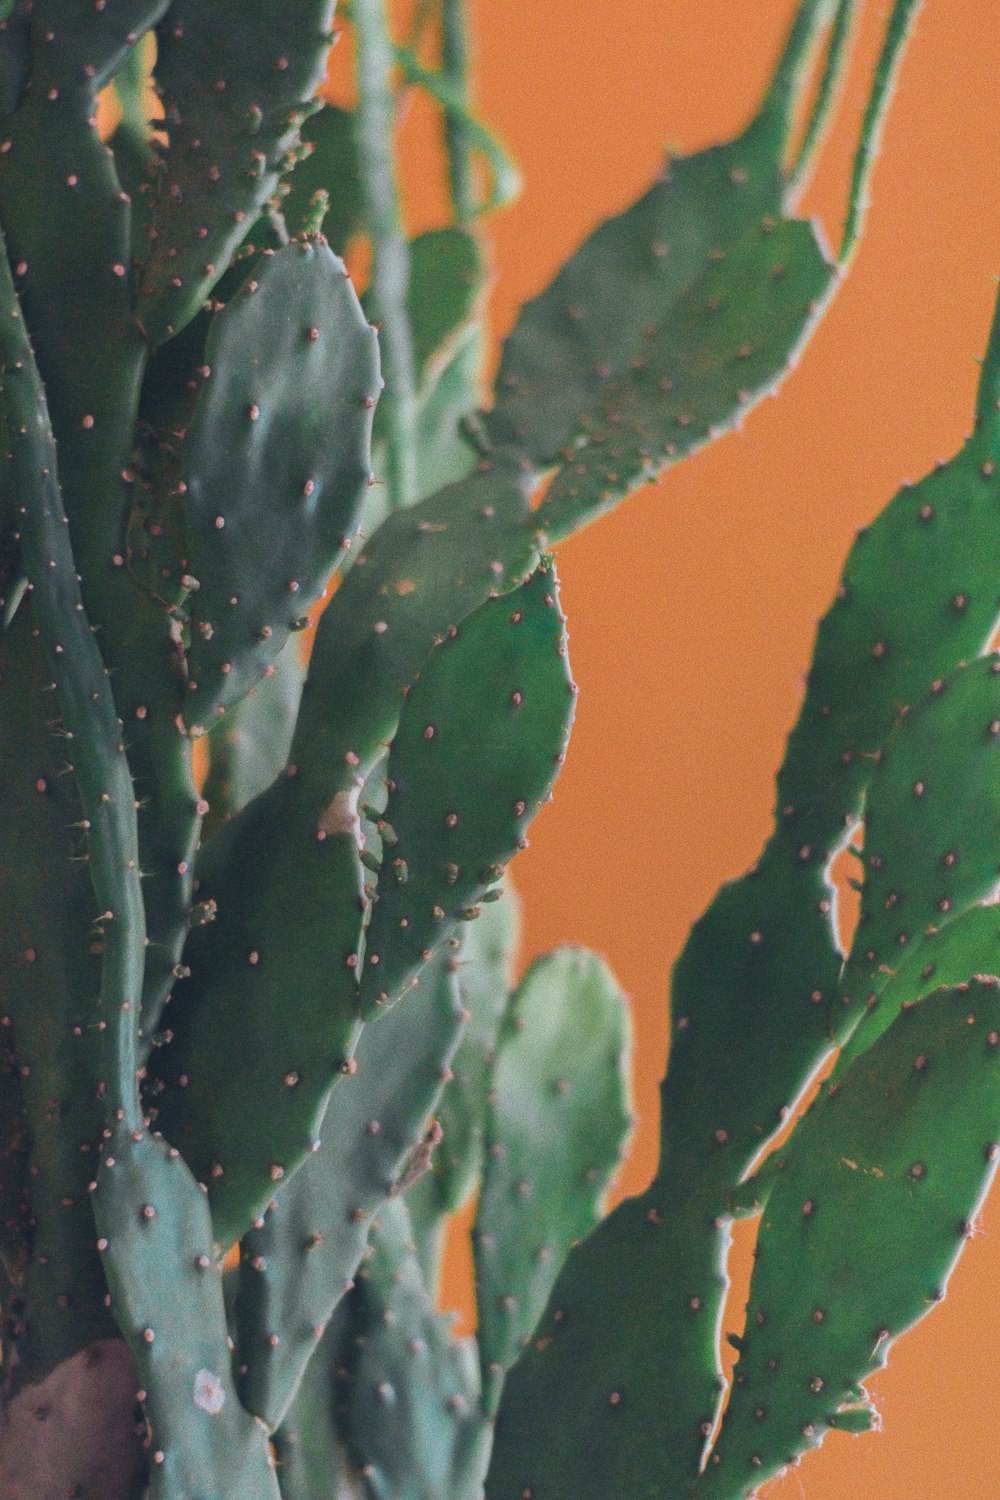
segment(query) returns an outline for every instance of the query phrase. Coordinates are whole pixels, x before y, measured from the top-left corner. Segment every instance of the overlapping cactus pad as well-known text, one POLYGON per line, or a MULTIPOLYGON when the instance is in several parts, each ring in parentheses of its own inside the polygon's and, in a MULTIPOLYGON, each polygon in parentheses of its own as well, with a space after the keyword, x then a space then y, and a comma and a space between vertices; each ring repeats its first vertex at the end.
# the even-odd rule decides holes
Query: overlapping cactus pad
POLYGON ((681 1500, 738 1500, 836 1427, 863 1430, 875 1420, 862 1384, 896 1336, 938 1301, 1000 1156, 1000 660, 989 654, 998 594, 993 537, 1000 511, 1000 332, 990 339, 973 433, 956 458, 895 499, 851 551, 779 777, 777 828, 751 873, 725 887, 695 927, 675 969, 660 1169, 646 1193, 604 1212, 630 1129, 628 1001, 601 958, 571 944, 521 964, 510 872, 565 760, 576 695, 552 547, 734 424, 787 375, 845 272, 859 232, 879 126, 917 0, 894 3, 860 135, 843 243, 830 252, 795 208, 829 115, 859 6, 852 0, 802 0, 758 112, 734 140, 671 162, 638 201, 597 228, 515 323, 488 393, 484 216, 516 190, 510 158, 472 109, 463 0, 423 2, 398 38, 383 0, 343 5, 357 87, 349 105, 318 102, 334 30, 334 0, 181 0, 9 0, 0 6, 0 1044, 0 1500, 681 1500), (394 128, 409 91, 422 90, 439 114, 451 213, 416 236, 406 229, 394 128), (758 1258, 733 1382, 724 1390, 718 1344, 729 1221, 758 1215, 758 1258), (438 1305, 446 1242, 471 1201, 477 1331, 461 1338, 438 1305), (862 914, 850 954, 838 950, 829 864, 856 837, 862 914), (778 1152, 766 1147, 825 1056, 840 1048, 831 1076, 778 1152))

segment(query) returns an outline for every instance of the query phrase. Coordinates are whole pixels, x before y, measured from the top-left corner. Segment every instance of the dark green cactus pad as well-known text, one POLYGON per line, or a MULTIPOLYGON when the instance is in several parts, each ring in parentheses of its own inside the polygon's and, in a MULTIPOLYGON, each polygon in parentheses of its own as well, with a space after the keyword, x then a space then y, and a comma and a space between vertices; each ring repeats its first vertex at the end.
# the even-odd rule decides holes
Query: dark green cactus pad
POLYGON ((150 1431, 150 1500, 171 1500, 188 1495, 214 1500, 277 1500, 279 1493, 264 1427, 240 1407, 231 1373, 221 1274, 213 1256, 212 1227, 207 1202, 177 1151, 146 1131, 117 1130, 104 1149, 94 1207, 115 1315, 129 1344, 139 1373, 150 1431))
POLYGON ((779 166, 754 127, 732 143, 668 163, 662 178, 622 214, 604 222, 580 247, 540 296, 526 305, 504 347, 489 426, 495 440, 521 448, 538 468, 561 461, 600 406, 602 389, 609 381, 620 381, 633 361, 647 358, 654 346, 645 333, 663 324, 682 297, 709 268, 711 251, 720 259, 765 215, 780 219, 782 186, 779 166))
POLYGON ((324 72, 336 0, 298 0, 290 7, 259 0, 242 18, 252 30, 254 46, 247 47, 244 27, 233 28, 231 9, 221 0, 175 0, 157 32, 156 81, 163 95, 168 142, 151 189, 156 195, 148 251, 138 247, 142 261, 137 312, 150 341, 156 346, 181 330, 196 315, 275 187, 324 72))
POLYGON ((437 1291, 439 1255, 447 1216, 459 1210, 471 1193, 481 1173, 490 1081, 501 1024, 507 1009, 519 923, 516 897, 508 885, 500 900, 483 905, 481 918, 463 926, 459 933, 460 946, 454 957, 459 996, 469 1018, 451 1065, 451 1074, 435 1111, 442 1134, 429 1171, 406 1196, 428 1290, 437 1291))
POLYGON ((554 568, 545 564, 514 594, 488 601, 433 652, 409 693, 389 755, 386 778, 389 790, 385 818, 395 835, 383 858, 372 917, 366 932, 360 995, 362 1012, 369 1016, 397 1001, 462 918, 477 915, 476 905, 525 839, 526 828, 548 796, 564 754, 572 717, 575 688, 569 676, 564 626, 554 568))
POLYGON ((485 1409, 495 1413, 504 1378, 535 1328, 570 1247, 589 1233, 598 1221, 605 1192, 624 1150, 631 1123, 628 1094, 629 1021, 624 996, 603 961, 584 950, 566 947, 538 959, 527 972, 511 999, 491 1074, 482 1184, 473 1234, 476 1274, 479 1346, 485 1409))
POLYGON ((325 786, 330 795, 352 783, 357 765, 366 770, 395 733, 405 693, 436 643, 491 596, 508 593, 526 580, 539 565, 540 546, 524 492, 524 476, 515 465, 497 461, 418 505, 391 515, 365 546, 321 617, 291 755, 300 772, 325 786))
POLYGON ((198 1179, 208 1184, 219 1247, 228 1248, 264 1209, 277 1184, 299 1166, 317 1138, 330 1087, 353 1052, 357 1039, 355 966, 361 931, 362 891, 354 792, 317 805, 297 777, 286 773, 216 836, 209 853, 219 846, 214 872, 204 876, 197 893, 208 920, 192 932, 183 958, 189 976, 175 986, 172 1003, 165 1012, 166 1044, 150 1058, 151 1096, 164 1135, 181 1148, 198 1179), (247 1098, 258 1101, 254 1111, 247 1111, 247 1098))
POLYGON ((409 243, 408 308, 418 389, 432 385, 436 373, 449 361, 456 341, 475 314, 482 299, 485 273, 481 248, 475 236, 468 230, 453 226, 420 234, 409 243))
MULTIPOLYGON (((836 283, 836 268, 825 258, 811 225, 798 221, 775 223, 770 214, 730 246, 691 283, 649 334, 630 351, 624 366, 621 358, 601 362, 588 406, 561 452, 564 462, 538 512, 539 523, 553 541, 570 534, 616 505, 622 497, 737 424, 758 400, 771 393, 795 362, 836 283)), ((543 412, 549 403, 534 386, 529 399, 533 412, 543 412)), ((569 386, 551 368, 547 376, 554 388, 569 386)), ((646 250, 654 262, 661 241, 646 250)), ((573 326, 575 308, 563 318, 573 326)), ((580 324, 588 320, 585 303, 580 324)))
POLYGON ((420 1148, 462 1031, 464 1017, 450 963, 443 960, 429 965, 408 1000, 361 1034, 351 1071, 334 1087, 322 1126, 322 1144, 287 1184, 278 1188, 262 1222, 243 1237, 236 1318, 241 1400, 273 1428, 281 1422, 308 1361, 334 1309, 350 1285, 366 1246, 373 1217, 405 1183, 407 1170, 420 1148))
POLYGON ((4 830, 3 878, 0 882, 0 982, 4 1042, 15 1049, 4 1078, 4 1103, 17 1108, 0 1116, 4 1142, 4 1237, 6 1265, 16 1274, 20 1329, 8 1347, 18 1355, 7 1370, 7 1390, 39 1379, 95 1339, 115 1336, 115 1325, 103 1302, 107 1290, 96 1249, 88 1186, 95 1175, 104 1112, 96 1092, 103 1073, 99 1039, 93 1027, 94 997, 99 990, 101 936, 95 921, 98 911, 87 867, 87 841, 72 775, 67 774, 67 742, 53 734, 51 684, 39 641, 32 638, 31 610, 25 602, 0 640, 0 816, 4 830))
POLYGON ((204 356, 211 373, 202 385, 182 455, 189 521, 190 566, 198 585, 192 596, 186 721, 195 734, 258 682, 283 647, 289 633, 315 603, 351 537, 369 478, 372 413, 380 390, 377 337, 366 321, 344 267, 323 242, 305 241, 259 258, 241 289, 212 322, 204 356))
POLYGON ((821 1441, 828 1427, 864 1421, 862 1380, 883 1364, 891 1341, 938 1303, 1000 1157, 1000 988, 995 980, 940 991, 898 1015, 888 1030, 832 1087, 828 1085, 784 1151, 761 1222, 745 1333, 724 1423, 696 1493, 707 1498, 749 1494, 778 1469, 821 1441))
POLYGON ((137 1029, 145 944, 145 924, 139 870, 135 796, 107 671, 84 608, 58 477, 56 448, 40 376, 15 296, 5 246, 0 238, 0 301, 8 314, 0 320, 0 406, 10 447, 10 473, 19 498, 19 540, 38 631, 52 677, 64 735, 72 742, 73 769, 88 839, 88 868, 95 895, 102 942, 101 985, 87 1020, 101 1029, 101 1060, 106 1108, 120 1108, 126 1121, 138 1120, 135 1086, 137 1029))
POLYGON ((422 1280, 404 1201, 398 1198, 384 1208, 372 1233, 370 1255, 359 1273, 357 1294, 353 1302, 353 1332, 360 1344, 348 1391, 345 1431, 351 1455, 363 1477, 370 1500, 476 1500, 488 1451, 488 1426, 479 1408, 474 1346, 453 1336, 447 1318, 436 1312, 422 1280))
POLYGON ((655 1189, 621 1204, 569 1257, 533 1339, 509 1375, 497 1419, 494 1451, 486 1485, 487 1500, 591 1500, 648 1495, 690 1495, 706 1439, 712 1428, 721 1381, 716 1342, 725 1284, 722 1268, 725 1243, 710 1203, 673 1204, 655 1189))
POLYGON ((853 1005, 874 1004, 906 948, 919 947, 926 933, 946 925, 966 908, 991 896, 998 882, 996 826, 1000 820, 1000 782, 996 752, 1000 742, 1000 656, 980 657, 935 683, 929 694, 906 714, 881 751, 868 790, 865 807, 864 884, 859 925, 841 983, 836 1018, 853 1005))
MULTIPOLYGON (((810 88, 810 59, 831 11, 821 0, 805 0, 796 13, 785 48, 755 119, 734 141, 668 163, 661 178, 635 204, 597 229, 521 316, 504 348, 493 410, 486 421, 495 442, 519 452, 536 470, 561 465, 538 514, 551 542, 569 534, 611 507, 634 487, 736 423, 753 402, 775 386, 809 333, 838 280, 838 268, 826 257, 808 223, 788 217, 829 117, 830 88, 821 86, 810 107, 805 146, 796 161, 790 150, 797 113, 810 88)), ((890 19, 865 114, 854 167, 841 262, 850 256, 862 216, 874 150, 915 3, 899 0, 890 19)))

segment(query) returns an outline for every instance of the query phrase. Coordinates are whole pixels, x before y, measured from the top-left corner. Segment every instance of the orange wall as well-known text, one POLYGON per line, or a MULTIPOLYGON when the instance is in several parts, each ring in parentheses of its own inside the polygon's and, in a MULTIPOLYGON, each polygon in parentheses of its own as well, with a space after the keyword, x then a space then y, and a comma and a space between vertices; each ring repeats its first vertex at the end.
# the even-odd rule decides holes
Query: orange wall
MULTIPOLYGON (((1000 9, 993 0, 927 0, 905 66, 874 187, 874 208, 853 271, 791 380, 742 429, 688 462, 562 549, 559 562, 580 700, 568 765, 516 871, 527 909, 527 954, 571 938, 606 952, 635 1003, 639 1129, 625 1184, 642 1186, 654 1161, 658 1080, 665 1050, 667 975, 688 927, 720 883, 751 863, 769 828, 773 775, 798 701, 816 619, 825 608, 853 533, 885 504, 899 484, 952 453, 969 425, 977 355, 983 348, 1000 264, 1000 115, 997 103, 1000 9)), ((633 199, 655 173, 665 144, 687 151, 734 132, 756 98, 792 8, 790 0, 538 0, 529 4, 473 0, 480 59, 479 102, 523 166, 527 186, 520 201, 491 224, 499 282, 492 304, 498 333, 597 219, 633 199)), ((896 1348, 889 1370, 871 1383, 887 1422, 884 1435, 861 1439, 836 1436, 769 1493, 812 1500, 936 1500, 993 1496, 997 1490, 993 1435, 1000 1371, 1000 1196, 962 1262, 945 1305, 896 1348)), ((848 158, 886 0, 868 0, 866 24, 836 129, 807 205, 833 233, 840 219, 848 158)), ((412 206, 414 228, 433 221, 439 196, 426 168, 412 206)), ((418 110, 411 127, 417 153, 423 126, 418 110)))

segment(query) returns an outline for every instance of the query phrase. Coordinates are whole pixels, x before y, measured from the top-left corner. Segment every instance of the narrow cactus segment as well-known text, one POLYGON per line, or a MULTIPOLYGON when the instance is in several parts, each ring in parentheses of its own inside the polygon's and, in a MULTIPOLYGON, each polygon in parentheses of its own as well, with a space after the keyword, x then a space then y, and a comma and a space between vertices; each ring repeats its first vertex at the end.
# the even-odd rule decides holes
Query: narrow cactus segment
POLYGON ((221 825, 269 787, 286 766, 306 669, 297 640, 293 635, 275 661, 273 675, 267 676, 227 714, 225 721, 209 738, 209 771, 202 791, 209 808, 203 824, 203 839, 209 840, 221 825))
MULTIPOLYGON (((433 70, 423 67, 411 47, 397 46, 393 51, 405 82, 418 86, 442 108, 447 132, 457 129, 462 137, 462 150, 477 157, 487 170, 487 186, 472 203, 464 206, 476 217, 490 213, 513 201, 521 190, 521 176, 511 156, 493 132, 469 110, 466 92, 456 74, 454 54, 447 56, 452 47, 449 38, 442 34, 443 69, 433 70)), ((456 202, 456 216, 461 223, 465 217, 463 207, 456 202)), ((450 6, 453 15, 456 6, 450 6)))
POLYGON ((604 962, 581 949, 564 948, 537 959, 512 996, 491 1074, 482 1184, 473 1236, 476 1271, 479 1349, 485 1410, 494 1415, 506 1375, 534 1330, 570 1247, 590 1232, 599 1219, 604 1195, 624 1150, 631 1123, 628 1080, 629 1024, 624 996, 604 962))
POLYGON ((394 57, 383 0, 352 0, 358 97, 353 116, 356 151, 363 191, 364 219, 373 254, 370 297, 379 327, 386 382, 384 416, 387 439, 386 485, 392 508, 408 506, 414 499, 415 354, 408 312, 409 249, 401 214, 394 150, 396 107, 392 84, 394 57))
POLYGON ((998 882, 996 827, 1000 819, 1000 778, 996 753, 1000 745, 1000 656, 990 655, 959 668, 934 684, 929 694, 908 712, 886 742, 873 773, 865 805, 865 875, 859 924, 839 989, 834 1019, 839 1031, 863 1004, 873 1008, 907 948, 919 949, 926 935, 946 926, 971 905, 993 896, 998 882))
POLYGON ((570 534, 616 505, 623 496, 737 424, 753 404, 772 392, 794 363, 836 284, 836 269, 825 259, 811 225, 799 221, 777 222, 769 214, 726 250, 723 259, 708 264, 642 341, 625 371, 612 369, 598 379, 587 411, 582 413, 560 469, 537 515, 551 541, 570 534))
POLYGON ((103 932, 101 990, 90 1022, 102 1022, 102 1060, 106 1086, 106 1107, 121 1109, 126 1124, 139 1123, 135 1080, 138 1009, 142 983, 145 928, 139 873, 134 794, 106 669, 84 609, 59 486, 55 446, 39 374, 14 292, 4 245, 0 239, 0 302, 6 314, 0 321, 0 399, 11 444, 11 473, 18 492, 21 553, 44 650, 53 676, 64 729, 72 739, 73 767, 89 839, 89 869, 103 932))
POLYGON ((653 1189, 625 1202, 572 1252, 555 1286, 534 1338, 510 1373, 497 1419, 494 1449, 485 1491, 488 1500, 522 1500, 526 1493, 541 1500, 607 1500, 608 1496, 691 1495, 700 1458, 713 1423, 721 1381, 715 1338, 726 1284, 721 1270, 727 1241, 710 1198, 684 1205, 653 1189))
POLYGON ((264 1427, 240 1407, 231 1374, 221 1275, 213 1257, 212 1230, 208 1205, 178 1152, 145 1130, 117 1130, 106 1146, 95 1205, 99 1239, 116 1313, 139 1372, 150 1433, 150 1500, 172 1500, 189 1495, 211 1500, 277 1500, 279 1493, 264 1427))
POLYGON ((490 1081, 501 1024, 507 1010, 519 926, 517 900, 509 885, 499 900, 484 905, 479 920, 463 926, 454 963, 460 1000, 468 1015, 468 1023, 451 1065, 451 1074, 435 1112, 442 1132, 429 1171, 409 1192, 407 1201, 427 1286, 433 1296, 437 1291, 439 1262, 447 1216, 461 1208, 472 1192, 482 1170, 490 1081))
POLYGON ((204 355, 211 372, 201 388, 181 462, 186 485, 191 569, 197 584, 190 601, 191 631, 186 719, 192 734, 204 728, 259 681, 301 619, 313 605, 350 540, 369 479, 372 416, 380 387, 377 337, 367 323, 344 266, 322 242, 296 242, 255 262, 249 279, 213 321, 204 355))
POLYGON ((227 266, 247 230, 274 191, 324 71, 330 44, 335 0, 296 0, 290 7, 259 0, 243 15, 244 26, 252 29, 253 45, 247 47, 245 27, 233 28, 230 7, 222 0, 175 0, 157 32, 156 82, 163 96, 169 145, 164 148, 152 189, 156 194, 148 247, 136 247, 143 264, 136 312, 154 346, 180 331, 193 318, 227 266))
POLYGON ((407 1002, 361 1034, 351 1071, 333 1089, 322 1125, 322 1144, 287 1184, 278 1187, 264 1217, 241 1241, 240 1284, 236 1311, 241 1400, 274 1429, 282 1420, 323 1329, 349 1286, 364 1252, 373 1218, 407 1183, 408 1168, 425 1165, 422 1144, 465 1022, 451 963, 445 959, 429 965, 407 1002))
POLYGON ((324 804, 310 799, 307 787, 287 772, 221 831, 208 852, 219 854, 213 873, 205 873, 197 894, 207 921, 192 933, 183 957, 187 976, 176 986, 165 1019, 171 1036, 150 1058, 151 1102, 158 1110, 159 1127, 183 1152, 197 1178, 208 1185, 219 1248, 234 1243, 266 1205, 277 1183, 300 1165, 316 1140, 330 1088, 353 1052, 357 1039, 355 963, 360 940, 363 899, 358 839, 357 787, 324 804), (246 1109, 248 1096, 258 1101, 253 1112, 246 1109))
POLYGON ((394 833, 384 857, 365 943, 359 988, 362 1013, 368 1016, 397 1001, 410 987, 429 958, 450 938, 457 921, 478 916, 478 903, 525 840, 526 829, 548 795, 562 761, 572 719, 574 686, 568 674, 565 633, 554 567, 544 563, 526 584, 510 596, 489 600, 433 652, 410 691, 388 755, 386 821, 394 833), (474 783, 467 782, 470 767, 475 767, 474 783))
POLYGON ((489 1429, 479 1406, 474 1348, 453 1336, 448 1319, 436 1311, 423 1283, 404 1201, 397 1198, 383 1210, 372 1232, 372 1249, 359 1275, 353 1307, 355 1337, 362 1341, 349 1387, 345 1425, 349 1449, 364 1479, 369 1500, 434 1500, 446 1494, 450 1500, 477 1500, 489 1450, 489 1429))
POLYGON ((406 692, 435 645, 489 598, 512 592, 537 569, 541 550, 524 491, 524 476, 517 466, 500 460, 412 508, 391 516, 366 544, 320 620, 291 753, 299 772, 330 796, 353 784, 357 766, 367 770, 395 733, 406 692))
POLYGON ((1000 988, 995 980, 940 991, 903 1013, 834 1086, 828 1086, 792 1138, 766 1204, 758 1239, 745 1334, 722 1427, 697 1490, 709 1500, 750 1492, 799 1454, 821 1442, 827 1428, 865 1420, 863 1379, 885 1363, 890 1342, 939 1302, 1000 1158, 1000 988))
POLYGON ((19 1113, 1 1120, 7 1150, 19 1133, 28 1175, 10 1182, 13 1223, 8 1228, 16 1314, 8 1317, 4 1364, 6 1398, 23 1385, 35 1383, 95 1340, 115 1337, 117 1330, 105 1303, 107 1289, 96 1248, 88 1185, 95 1179, 104 1113, 98 1090, 104 1076, 95 1000, 100 988, 102 933, 87 861, 87 833, 66 756, 73 744, 53 733, 50 677, 26 601, 0 640, 0 817, 4 831, 4 877, 0 887, 0 985, 4 1041, 14 1048, 19 1113))

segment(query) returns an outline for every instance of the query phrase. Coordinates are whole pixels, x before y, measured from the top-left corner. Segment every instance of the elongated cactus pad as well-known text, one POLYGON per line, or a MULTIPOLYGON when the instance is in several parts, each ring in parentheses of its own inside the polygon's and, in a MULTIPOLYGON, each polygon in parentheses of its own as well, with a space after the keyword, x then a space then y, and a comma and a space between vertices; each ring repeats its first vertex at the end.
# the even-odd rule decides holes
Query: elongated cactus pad
POLYGON ((384 855, 371 920, 366 931, 359 999, 366 1015, 398 1000, 461 919, 478 916, 476 905, 523 842, 527 826, 548 794, 562 761, 572 716, 574 686, 569 678, 565 636, 554 569, 544 564, 527 584, 510 595, 488 601, 434 651, 409 694, 388 758, 385 821, 394 832, 384 855), (463 785, 472 766, 476 767, 475 783, 463 785))
POLYGON ((377 340, 365 320, 345 268, 324 243, 304 241, 259 258, 241 288, 214 320, 204 350, 207 371, 182 454, 189 528, 189 563, 197 585, 192 596, 186 715, 191 732, 207 726, 259 680, 317 599, 349 541, 370 476, 369 449, 372 415, 380 387, 377 340))
POLYGON ((146 1397, 146 1410, 150 1431, 150 1500, 175 1500, 180 1495, 205 1496, 209 1500, 277 1500, 279 1492, 267 1446, 266 1430, 239 1405, 231 1375, 221 1275, 212 1253, 212 1228, 207 1203, 178 1152, 147 1132, 119 1130, 105 1148, 95 1205, 98 1229, 115 1311, 135 1360, 146 1397))
POLYGON ((456 1340, 445 1317, 436 1312, 423 1284, 403 1199, 398 1199, 384 1209, 372 1234, 372 1251, 360 1275, 352 1328, 361 1345, 350 1383, 345 1428, 352 1457, 362 1473, 370 1500, 434 1500, 446 1494, 453 1500, 476 1500, 488 1449, 488 1428, 479 1408, 474 1351, 469 1342, 456 1340))
POLYGON ((518 986, 505 1018, 491 1075, 482 1182, 474 1230, 479 1345, 485 1408, 495 1413, 504 1377, 535 1328, 569 1248, 594 1228, 610 1178, 622 1155, 631 1122, 628 1100, 628 1018, 623 995, 603 961, 581 949, 565 948, 536 960, 518 986))
POLYGON ((938 1302, 1000 1158, 1000 994, 997 981, 977 982, 931 996, 899 1016, 877 1042, 818 1100, 783 1155, 761 1223, 742 1348, 722 1428, 696 1492, 709 1498, 748 1494, 796 1455, 818 1443, 829 1426, 868 1421, 861 1381, 884 1363, 891 1341, 938 1302))
POLYGON ((240 1249, 240 1280, 236 1314, 241 1400, 273 1428, 282 1421, 306 1365, 336 1306, 349 1288, 363 1254, 374 1217, 403 1184, 407 1168, 419 1150, 465 1024, 450 961, 430 963, 407 1001, 362 1033, 354 1060, 356 1069, 336 1083, 322 1123, 322 1143, 285 1186, 279 1186, 263 1219, 243 1237, 240 1249))

